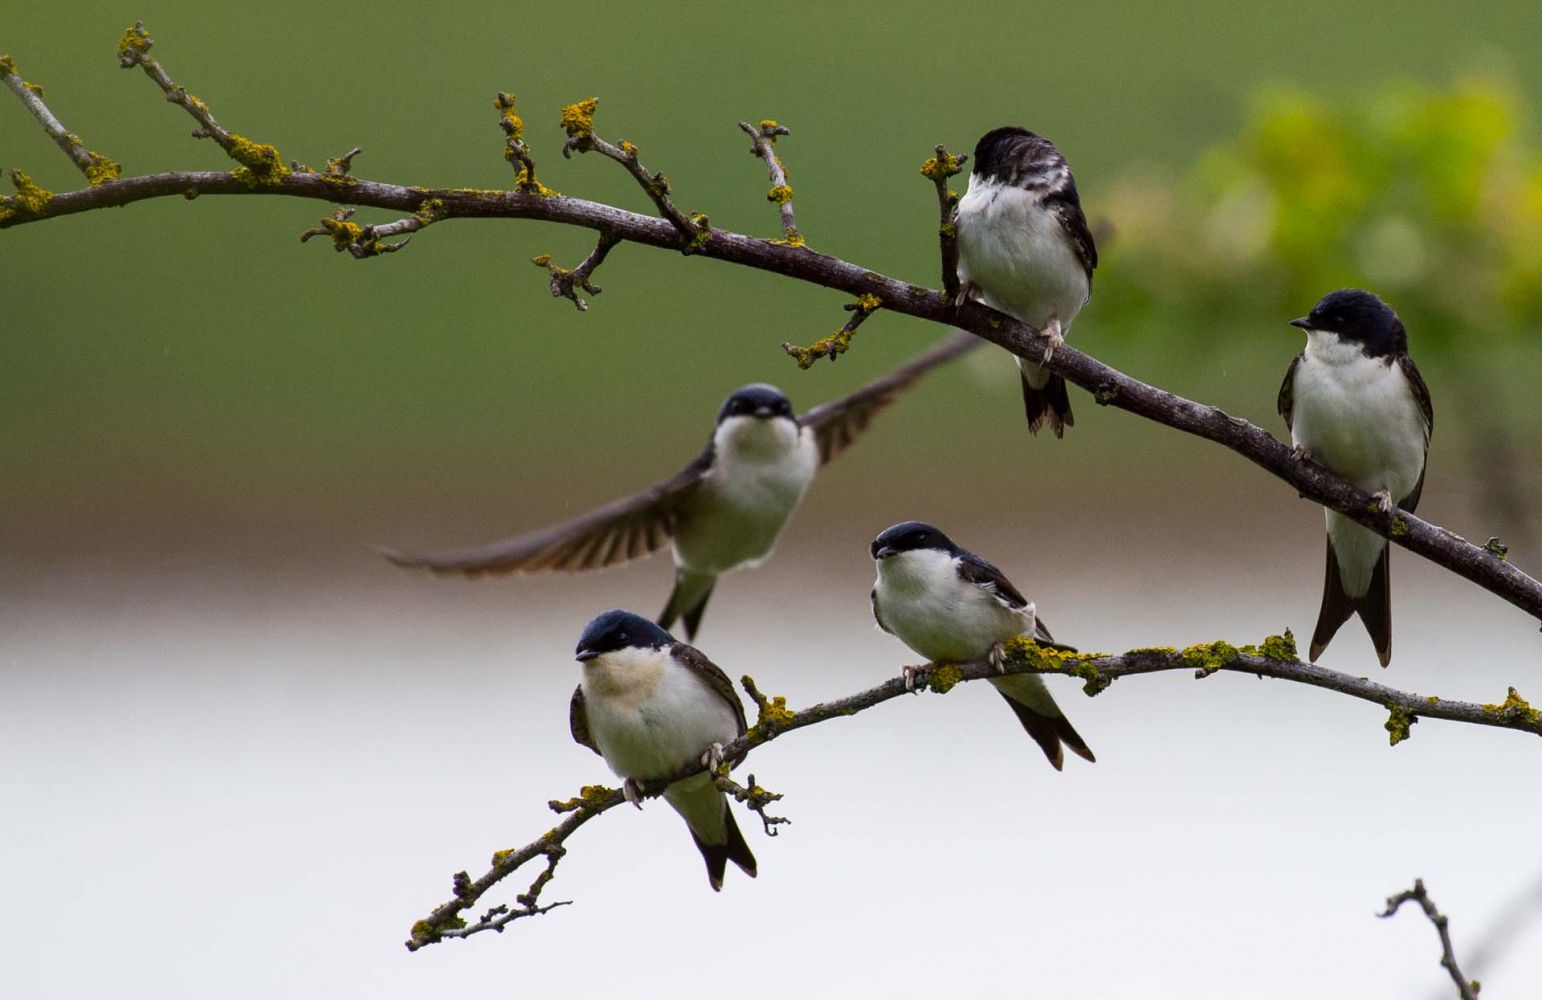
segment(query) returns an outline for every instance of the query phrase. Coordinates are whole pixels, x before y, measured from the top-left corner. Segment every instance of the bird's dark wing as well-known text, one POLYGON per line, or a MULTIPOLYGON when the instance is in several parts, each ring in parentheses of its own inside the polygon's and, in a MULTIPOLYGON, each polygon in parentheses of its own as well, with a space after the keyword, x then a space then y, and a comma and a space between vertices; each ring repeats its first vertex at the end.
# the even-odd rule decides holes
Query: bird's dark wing
POLYGON ((438 573, 461 573, 469 575, 589 570, 622 563, 654 552, 674 535, 679 504, 692 493, 713 462, 710 444, 705 452, 678 474, 636 495, 615 502, 567 522, 475 548, 428 553, 410 553, 387 548, 376 549, 388 560, 403 567, 430 569, 438 573))
POLYGON ((1278 394, 1277 401, 1277 411, 1284 419, 1288 430, 1293 430, 1293 406, 1294 380, 1297 369, 1304 356, 1304 350, 1293 358, 1288 368, 1278 394))
POLYGON ((971 334, 959 331, 937 343, 902 366, 846 396, 812 408, 800 420, 801 425, 812 430, 819 448, 821 464, 826 464, 843 451, 868 427, 874 416, 895 401, 901 393, 912 386, 930 370, 956 358, 978 346, 983 341, 971 334))
MULTIPOLYGON (((1427 459, 1429 442, 1433 432, 1434 416, 1429 390, 1411 356, 1404 353, 1397 355, 1397 362, 1412 389, 1425 421, 1425 450, 1427 459)), ((1399 500, 1399 506, 1411 513, 1415 510, 1422 494, 1427 465, 1421 472, 1418 482, 1408 496, 1399 500)))
POLYGON ((996 600, 1011 610, 1021 610, 1027 607, 1028 602, 997 567, 972 553, 961 553, 958 569, 959 577, 965 581, 975 585, 992 595, 996 600))
POLYGON ((877 589, 875 585, 870 594, 870 602, 874 619, 880 629, 889 634, 893 634, 893 631, 886 625, 881 616, 877 600, 877 589))
POLYGON ((671 649, 671 654, 679 661, 709 685, 732 709, 737 721, 737 735, 743 735, 747 728, 746 719, 742 705, 734 689, 732 682, 724 672, 696 648, 684 643, 676 643, 671 649))
POLYGON ((1044 205, 1056 218, 1082 265, 1089 280, 1098 263, 1098 257, 1094 239, 1088 225, 1073 182, 1062 191, 1053 192, 1045 197, 1044 205))
POLYGON ((581 685, 575 689, 570 702, 570 732, 575 742, 592 750, 597 754, 601 753, 591 735, 588 728, 586 709, 581 685))

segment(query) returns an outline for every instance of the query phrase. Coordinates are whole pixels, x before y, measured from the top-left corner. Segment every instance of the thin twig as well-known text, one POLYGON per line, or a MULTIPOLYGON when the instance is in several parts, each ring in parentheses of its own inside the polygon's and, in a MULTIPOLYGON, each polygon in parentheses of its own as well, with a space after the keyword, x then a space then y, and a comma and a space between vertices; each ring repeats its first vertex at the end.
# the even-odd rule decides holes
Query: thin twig
POLYGON ((275 146, 255 142, 221 126, 206 103, 173 81, 159 62, 148 54, 155 43, 140 20, 126 30, 119 43, 118 52, 120 65, 124 70, 139 66, 165 94, 166 100, 183 108, 200 126, 191 133, 194 138, 211 138, 234 160, 242 165, 231 173, 248 185, 253 187, 278 183, 291 173, 275 146))
POLYGON ((785 341, 781 347, 790 356, 794 358, 800 369, 807 369, 822 357, 827 357, 833 362, 849 349, 851 339, 857 329, 871 313, 881 307, 882 303, 875 295, 863 294, 855 303, 847 303, 842 307, 852 314, 840 329, 806 347, 801 347, 785 341))
POLYGON ((524 122, 515 109, 516 94, 509 92, 498 92, 493 106, 500 111, 500 126, 506 135, 504 157, 515 170, 516 187, 523 193, 552 196, 558 193, 537 181, 535 164, 524 138, 524 122))
MULTIPOLYGON (((397 252, 410 244, 410 235, 396 243, 388 243, 383 240, 396 236, 416 232, 437 221, 440 203, 431 199, 424 202, 415 214, 391 223, 376 225, 361 225, 351 221, 355 208, 338 208, 332 216, 321 220, 319 227, 307 229, 300 236, 300 242, 306 242, 317 236, 329 236, 336 252, 348 251, 357 260, 397 252)), ((328 160, 328 169, 338 161, 328 160)))
POLYGON ((1414 901, 1418 903, 1437 930, 1442 946, 1441 965, 1445 968, 1456 985, 1462 1000, 1478 1000, 1480 985, 1478 981, 1466 979, 1458 966, 1448 928, 1448 919, 1439 912, 1428 895, 1421 879, 1416 879, 1412 888, 1387 899, 1386 909, 1377 916, 1384 918, 1392 917, 1405 902, 1414 901))
POLYGON ((573 152, 597 151, 623 165, 654 202, 661 215, 671 223, 685 242, 680 248, 686 254, 697 252, 711 231, 707 217, 698 213, 688 217, 675 206, 669 196, 671 190, 668 178, 661 172, 650 173, 639 161, 637 146, 623 139, 619 145, 613 145, 594 133, 593 119, 598 107, 598 98, 589 98, 563 107, 559 122, 569 137, 562 148, 565 159, 573 152))
POLYGON ((77 135, 68 131, 45 103, 43 87, 22 78, 12 56, 0 54, 0 79, 35 117, 49 136, 70 159, 92 185, 97 185, 116 179, 122 174, 120 165, 106 156, 87 149, 82 139, 77 135))
POLYGON ((595 247, 576 268, 568 269, 557 265, 548 253, 531 258, 532 263, 549 271, 552 296, 569 298, 579 311, 588 311, 588 302, 576 294, 576 289, 581 289, 595 295, 601 294, 602 289, 589 281, 593 272, 605 259, 611 249, 621 241, 619 236, 608 230, 601 230, 595 247))
POLYGON ((948 188, 948 180, 962 171, 969 158, 967 154, 954 155, 949 153, 943 145, 939 144, 934 147, 934 155, 922 164, 920 172, 934 182, 939 205, 939 242, 943 291, 949 301, 957 301, 960 289, 958 274, 957 226, 956 209, 960 196, 948 188))
MULTIPOLYGON (((1402 735, 1393 732, 1392 744, 1406 737, 1406 726, 1421 717, 1508 729, 1542 736, 1542 717, 1512 692, 1504 704, 1482 705, 1417 695, 1297 660, 1293 638, 1288 634, 1269 637, 1257 646, 1235 646, 1222 641, 1181 649, 1136 649, 1120 655, 1058 651, 1021 638, 1006 644, 1000 668, 985 661, 960 665, 936 663, 918 671, 916 689, 945 693, 960 683, 1022 673, 1070 675, 1084 681, 1083 691, 1094 696, 1122 677, 1176 670, 1193 671, 1197 677, 1228 672, 1286 680, 1341 693, 1380 706, 1401 722, 1402 735)), ((460 915, 503 878, 565 840, 585 822, 625 801, 620 789, 587 785, 575 799, 550 803, 554 810, 571 815, 527 846, 497 854, 491 869, 415 925, 407 947, 412 950, 448 937, 464 937, 493 928, 486 920, 467 925, 460 915)), ((722 747, 725 766, 741 763, 755 748, 792 731, 856 714, 909 693, 901 675, 855 694, 796 710, 788 708, 785 696, 766 696, 747 675, 741 682, 758 711, 756 722, 745 735, 722 747)), ((658 796, 669 785, 706 769, 698 762, 669 777, 640 786, 644 797, 658 796)), ((754 796, 754 778, 745 793, 754 796)))
POLYGON ((762 159, 766 166, 771 186, 766 199, 778 205, 783 233, 782 243, 795 247, 806 246, 806 241, 798 228, 792 203, 793 193, 785 168, 774 148, 777 137, 790 134, 790 130, 773 119, 764 119, 756 127, 742 120, 738 126, 752 138, 751 154, 762 159))

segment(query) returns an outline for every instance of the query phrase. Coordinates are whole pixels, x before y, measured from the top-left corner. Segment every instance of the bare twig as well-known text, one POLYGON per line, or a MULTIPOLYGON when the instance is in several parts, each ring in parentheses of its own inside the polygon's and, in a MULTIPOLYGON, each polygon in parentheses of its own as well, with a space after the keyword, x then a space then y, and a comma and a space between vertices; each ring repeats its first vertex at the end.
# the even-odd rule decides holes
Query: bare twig
POLYGON ((255 142, 241 135, 229 131, 218 123, 207 104, 173 81, 158 61, 148 54, 154 43, 141 20, 125 31, 118 45, 119 64, 127 70, 138 65, 165 94, 166 100, 182 107, 200 126, 192 132, 193 138, 211 138, 233 159, 242 165, 231 174, 251 187, 276 184, 291 173, 275 146, 255 142))
POLYGON ((601 287, 592 284, 589 279, 614 246, 621 241, 619 236, 607 230, 601 230, 595 247, 577 267, 568 269, 555 264, 550 254, 543 254, 532 258, 532 263, 549 271, 552 296, 569 298, 579 311, 587 311, 588 302, 577 295, 576 289, 581 289, 595 295, 602 293, 601 287))
POLYGON ((925 160, 920 169, 922 174, 932 180, 935 186, 939 205, 939 238, 943 291, 949 301, 957 301, 960 289, 958 274, 957 227, 956 210, 960 196, 948 188, 948 180, 962 171, 969 158, 967 154, 954 155, 949 153, 943 145, 934 146, 934 156, 925 160))
POLYGON ((1405 902, 1413 901, 1418 903, 1437 930, 1442 946, 1441 964, 1447 971, 1456 985, 1462 1000, 1478 1000, 1480 985, 1476 980, 1467 980, 1458 966, 1448 928, 1448 918, 1440 913, 1428 895, 1421 879, 1416 879, 1412 888, 1387 899, 1386 909, 1377 916, 1384 918, 1392 917, 1405 902))
POLYGON ((82 139, 77 135, 68 131, 45 103, 42 86, 25 80, 21 77, 14 60, 9 54, 0 55, 0 79, 35 117, 49 136, 70 159, 92 185, 96 185, 118 178, 121 174, 120 165, 103 155, 87 149, 82 139))
MULTIPOLYGON (((1410 722, 1420 717, 1515 730, 1542 737, 1542 717, 1515 694, 1502 705, 1481 705, 1410 693, 1297 660, 1293 638, 1288 634, 1268 638, 1256 646, 1234 646, 1223 641, 1177 649, 1135 649, 1124 654, 1074 653, 1042 647, 1025 638, 1006 643, 1001 667, 983 661, 966 664, 934 664, 920 671, 917 688, 944 694, 960 683, 1019 673, 1063 674, 1079 678, 1089 696, 1100 693, 1116 680, 1127 676, 1190 669, 1198 678, 1224 671, 1285 680, 1333 691, 1375 704, 1410 722)), ((574 799, 549 804, 568 818, 530 844, 495 855, 492 870, 457 891, 454 897, 415 925, 407 947, 413 950, 448 937, 465 937, 494 927, 486 919, 467 925, 460 915, 503 878, 556 845, 562 844, 581 824, 625 801, 620 790, 588 785, 574 799)), ((855 714, 908 693, 901 675, 855 694, 793 711, 783 696, 767 697, 747 675, 741 683, 757 709, 757 721, 744 735, 723 747, 724 768, 742 762, 755 748, 792 731, 855 714)), ((759 788, 752 777, 743 795, 724 789, 754 807, 756 798, 768 834, 779 817, 764 817, 763 808, 777 797, 759 788)), ((667 778, 641 786, 644 797, 658 796, 669 784, 705 770, 703 764, 694 764, 667 778)))
POLYGON ((790 134, 790 130, 773 119, 765 119, 755 126, 741 120, 739 127, 752 138, 751 154, 761 158, 765 164, 771 185, 766 199, 778 205, 783 232, 782 242, 794 247, 806 246, 806 241, 797 226, 792 202, 793 190, 789 183, 786 170, 774 148, 777 137, 790 134))
POLYGON ((763 825, 763 830, 766 835, 772 837, 778 836, 777 826, 790 825, 791 820, 787 818, 768 814, 766 810, 767 806, 783 798, 782 793, 773 793, 757 784, 754 774, 748 775, 748 786, 741 785, 729 778, 726 763, 713 775, 713 781, 716 786, 758 815, 763 825))
POLYGON ((853 334, 871 313, 881 307, 882 303, 877 297, 870 294, 862 294, 855 303, 847 303, 842 307, 852 314, 840 329, 804 348, 785 341, 782 345, 783 350, 796 361, 800 369, 809 369, 820 357, 828 357, 832 362, 848 350, 853 334))
MULTIPOLYGON (((438 219, 439 202, 429 199, 411 216, 390 223, 378 225, 361 225, 350 221, 355 212, 353 208, 338 208, 330 218, 322 219, 319 227, 305 230, 300 237, 301 243, 322 235, 330 237, 336 252, 348 251, 356 260, 397 252, 409 244, 410 236, 395 243, 382 242, 390 237, 417 232, 438 219)), ((328 170, 337 161, 328 160, 328 170)))
POLYGON ((510 92, 498 92, 493 106, 500 111, 500 125, 506 136, 504 157, 515 170, 516 187, 523 193, 552 196, 558 193, 542 184, 536 179, 536 168, 528 147, 524 140, 524 122, 515 110, 516 95, 510 92))
POLYGON ((594 133, 593 118, 598 106, 598 98, 590 98, 562 107, 560 124, 569 137, 562 148, 565 159, 575 150, 580 152, 597 151, 623 165, 654 202, 661 215, 671 223, 684 241, 680 249, 687 254, 698 252, 702 244, 712 233, 706 216, 697 213, 688 217, 675 206, 669 196, 671 190, 668 178, 661 172, 651 173, 639 162, 637 146, 623 139, 619 145, 613 145, 594 133))

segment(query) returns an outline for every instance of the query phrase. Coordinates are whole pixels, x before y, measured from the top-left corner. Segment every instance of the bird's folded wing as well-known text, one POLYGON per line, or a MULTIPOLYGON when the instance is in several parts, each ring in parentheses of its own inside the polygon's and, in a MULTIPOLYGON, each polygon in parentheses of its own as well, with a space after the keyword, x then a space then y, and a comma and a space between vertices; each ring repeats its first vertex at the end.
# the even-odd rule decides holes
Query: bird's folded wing
POLYGON ((712 464, 711 447, 678 474, 634 496, 620 500, 567 522, 479 547, 431 553, 413 553, 378 547, 383 556, 399 566, 430 569, 439 573, 457 572, 469 575, 589 570, 622 563, 654 552, 673 536, 678 506, 691 493, 712 464))
MULTIPOLYGON (((1433 432, 1434 414, 1429 390, 1412 357, 1405 353, 1397 355, 1397 362, 1413 392, 1425 421, 1424 435, 1426 458, 1430 439, 1433 432)), ((1409 495, 1398 500, 1399 506, 1410 512, 1415 511, 1421 496, 1426 471, 1422 468, 1419 479, 1409 495)))
POLYGON ((1304 356, 1304 351, 1293 357, 1282 382, 1277 399, 1277 411, 1284 419, 1288 430, 1293 430, 1293 422, 1294 382, 1297 370, 1304 356))
POLYGON ((592 750, 597 754, 601 754, 588 729, 586 706, 581 686, 575 688, 574 692, 570 701, 570 732, 575 742, 592 750))
POLYGON ((1022 610, 1028 606, 1027 600, 996 566, 971 553, 966 553, 959 559, 958 574, 961 579, 978 587, 1011 611, 1022 610))
POLYGON ((819 448, 821 464, 826 464, 843 451, 868 427, 874 416, 893 402, 930 370, 956 358, 978 346, 983 342, 972 334, 959 330, 895 370, 846 396, 812 408, 802 418, 801 423, 812 430, 819 448))
POLYGON ((685 643, 676 643, 671 652, 674 658, 698 676, 726 703, 731 707, 737 722, 737 735, 743 735, 748 728, 743 708, 732 682, 722 670, 696 648, 685 643))

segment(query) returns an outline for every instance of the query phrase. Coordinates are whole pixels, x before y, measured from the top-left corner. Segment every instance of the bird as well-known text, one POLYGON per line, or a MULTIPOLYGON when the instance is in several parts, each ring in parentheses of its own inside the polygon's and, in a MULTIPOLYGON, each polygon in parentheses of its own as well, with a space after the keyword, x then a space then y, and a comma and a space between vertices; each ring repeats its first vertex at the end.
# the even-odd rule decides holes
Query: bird
MULTIPOLYGON (((1391 513, 1393 502, 1410 513, 1416 509, 1423 488, 1434 418, 1429 390, 1408 350, 1407 331, 1396 313, 1373 292, 1343 288, 1323 296, 1306 316, 1289 322, 1306 333, 1306 347, 1292 359, 1280 389, 1277 407, 1290 432, 1296 458, 1311 460, 1374 496, 1383 513, 1391 513)), ((1387 539, 1328 508, 1325 580, 1321 605, 1309 652, 1314 663, 1351 613, 1360 615, 1383 668, 1391 659, 1389 551, 1387 539)))
MULTIPOLYGON (((570 701, 569 720, 572 739, 600 755, 623 783, 625 799, 641 808, 640 782, 659 780, 699 762, 713 770, 722 763, 722 747, 747 731, 744 710, 727 675, 695 647, 675 640, 666 630, 644 617, 616 608, 595 616, 584 628, 574 653, 581 666, 581 680, 570 701)), ((733 817, 726 795, 713 784, 711 773, 702 772, 668 785, 662 796, 685 821, 704 860, 712 890, 721 891, 727 862, 731 861, 752 878, 757 876, 757 863, 733 817)))
MULTIPOLYGON (((975 299, 1041 331, 1046 340, 1044 360, 1049 361, 1089 297, 1098 255, 1068 162, 1051 141, 1024 128, 1009 125, 987 132, 976 145, 967 190, 957 204, 955 217, 961 300, 975 299)), ((1024 407, 1031 434, 1047 424, 1058 439, 1074 421, 1064 378, 1018 357, 1024 407)))
POLYGON ((844 451, 878 414, 932 369, 978 346, 979 339, 960 331, 851 394, 796 416, 786 396, 773 386, 757 383, 735 390, 720 407, 714 432, 705 450, 676 475, 645 490, 558 525, 475 548, 437 553, 414 553, 378 546, 377 551, 398 566, 469 575, 593 570, 646 556, 672 540, 675 569, 675 585, 656 623, 667 630, 682 620, 687 639, 694 640, 717 579, 725 573, 757 565, 767 557, 819 468, 844 451))
MULTIPOLYGON (((1019 636, 1031 636, 1037 643, 1073 653, 1075 648, 1057 644, 1031 604, 992 563, 959 546, 932 524, 908 520, 885 529, 870 543, 878 574, 870 598, 877 625, 932 662, 964 663, 986 658, 999 665, 1003 643, 1019 636)), ((990 679, 1055 769, 1063 769, 1063 746, 1092 763, 1095 755, 1057 706, 1040 675, 1017 674, 990 679)))

